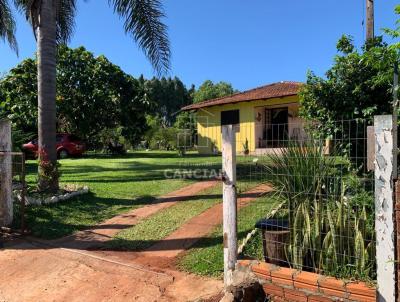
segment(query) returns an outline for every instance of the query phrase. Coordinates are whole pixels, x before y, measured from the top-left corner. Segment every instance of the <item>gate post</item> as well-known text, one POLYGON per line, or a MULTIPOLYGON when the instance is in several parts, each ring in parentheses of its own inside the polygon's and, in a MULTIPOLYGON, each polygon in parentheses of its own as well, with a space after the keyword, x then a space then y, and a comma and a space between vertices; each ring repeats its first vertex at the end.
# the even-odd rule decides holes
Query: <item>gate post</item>
POLYGON ((0 156, 0 226, 7 226, 12 223, 13 215, 12 185, 12 159, 11 153, 12 149, 11 136, 11 122, 6 119, 4 120, 0 120, 0 152, 4 152, 0 156))
POLYGON ((237 207, 236 184, 236 144, 235 125, 224 125, 222 128, 222 169, 223 177, 222 175, 223 185, 223 235, 224 257, 224 284, 226 289, 232 282, 232 276, 237 259, 237 207))
POLYGON ((376 244, 377 280, 378 288, 377 301, 395 301, 396 286, 395 257, 395 250, 394 203, 394 194, 393 181, 396 176, 397 165, 395 166, 397 154, 395 136, 396 131, 392 115, 382 115, 374 117, 375 139, 375 222, 376 244))
POLYGON ((395 184, 395 216, 396 238, 396 257, 397 283, 396 293, 397 299, 396 301, 400 301, 400 267, 399 263, 400 247, 400 181, 396 179, 395 184))

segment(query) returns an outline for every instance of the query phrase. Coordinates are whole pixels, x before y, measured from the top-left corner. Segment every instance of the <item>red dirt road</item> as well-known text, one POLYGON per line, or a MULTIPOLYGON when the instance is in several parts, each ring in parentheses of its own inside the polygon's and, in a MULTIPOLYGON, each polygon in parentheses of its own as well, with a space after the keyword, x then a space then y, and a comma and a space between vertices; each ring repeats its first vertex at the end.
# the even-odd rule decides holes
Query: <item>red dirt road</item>
POLYGON ((6 248, 0 251, 0 302, 29 302, 66 301, 71 302, 146 301, 194 301, 200 298, 207 298, 220 292, 222 288, 222 281, 203 278, 176 271, 171 266, 171 260, 165 263, 160 259, 147 259, 146 264, 134 260, 138 256, 133 252, 117 252, 87 251, 102 247, 105 241, 122 229, 135 225, 140 220, 153 214, 160 210, 171 206, 187 199, 201 191, 216 185, 218 181, 205 181, 196 183, 161 197, 151 204, 115 217, 89 229, 58 240, 47 241, 30 238, 7 243, 6 248))
POLYGON ((209 297, 221 291, 222 287, 221 281, 203 278, 174 271, 166 270, 162 273, 147 269, 132 261, 126 259, 122 262, 98 256, 86 251, 71 250, 60 248, 49 249, 34 243, 22 242, 4 250, 0 251, 0 265, 2 273, 0 277, 0 302, 29 302, 66 301, 70 302, 81 301, 85 302, 120 301, 193 301, 201 297, 209 297))

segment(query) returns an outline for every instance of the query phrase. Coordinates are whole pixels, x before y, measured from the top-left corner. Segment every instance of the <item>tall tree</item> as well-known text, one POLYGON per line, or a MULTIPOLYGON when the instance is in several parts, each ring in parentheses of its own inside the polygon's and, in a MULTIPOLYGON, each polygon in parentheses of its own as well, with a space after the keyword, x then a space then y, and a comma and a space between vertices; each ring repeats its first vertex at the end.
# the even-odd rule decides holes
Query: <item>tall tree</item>
POLYGON ((162 126, 167 127, 171 126, 175 122, 176 114, 182 107, 191 103, 191 99, 189 93, 184 85, 180 79, 176 77, 172 78, 166 78, 164 77, 160 79, 154 78, 146 82, 146 87, 148 91, 148 97, 152 110, 161 118, 162 122, 162 126))
POLYGON ((214 83, 210 80, 206 80, 198 89, 194 94, 194 97, 193 102, 196 103, 206 100, 217 98, 225 96, 230 95, 237 92, 230 83, 224 82, 223 81, 216 83, 214 83))
MULTIPOLYGON (((67 43, 73 33, 77 4, 77 0, 13 0, 16 7, 25 14, 27 19, 31 25, 37 41, 38 71, 38 129, 40 154, 39 175, 39 181, 38 186, 40 190, 54 191, 58 189, 58 183, 55 142, 56 132, 56 53, 57 43, 67 43)), ((162 6, 159 0, 108 0, 109 4, 119 16, 125 20, 124 25, 125 32, 131 35, 143 50, 158 73, 168 70, 170 62, 170 50, 166 27, 161 20, 164 16, 162 6)), ((11 48, 17 51, 18 47, 15 37, 15 24, 10 5, 9 0, 0 0, 0 37, 8 42, 11 48)))
MULTIPOLYGON (((91 145, 93 143, 101 143, 99 134, 110 129, 121 128, 122 134, 131 144, 135 144, 146 128, 145 113, 148 107, 145 103, 144 92, 139 81, 124 72, 117 66, 113 64, 104 56, 96 56, 82 47, 72 49, 62 45, 58 49, 57 72, 57 94, 56 98, 57 114, 57 131, 77 134, 91 145)), ((12 120, 14 134, 18 131, 25 134, 22 138, 28 139, 33 137, 37 131, 37 84, 37 60, 31 59, 26 59, 10 71, 0 82, 0 110, 12 120)), ((14 147, 19 148, 22 142, 14 147)))

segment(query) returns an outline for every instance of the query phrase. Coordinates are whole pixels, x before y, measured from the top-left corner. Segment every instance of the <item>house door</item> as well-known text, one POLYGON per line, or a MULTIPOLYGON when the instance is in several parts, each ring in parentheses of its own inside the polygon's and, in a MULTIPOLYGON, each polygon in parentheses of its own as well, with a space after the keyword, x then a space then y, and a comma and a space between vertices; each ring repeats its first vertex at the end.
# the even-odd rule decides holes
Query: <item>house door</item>
POLYGON ((288 133, 288 108, 287 107, 283 108, 266 109, 266 123, 268 123, 266 126, 267 131, 266 136, 267 147, 271 147, 273 148, 285 146, 287 141, 288 133))

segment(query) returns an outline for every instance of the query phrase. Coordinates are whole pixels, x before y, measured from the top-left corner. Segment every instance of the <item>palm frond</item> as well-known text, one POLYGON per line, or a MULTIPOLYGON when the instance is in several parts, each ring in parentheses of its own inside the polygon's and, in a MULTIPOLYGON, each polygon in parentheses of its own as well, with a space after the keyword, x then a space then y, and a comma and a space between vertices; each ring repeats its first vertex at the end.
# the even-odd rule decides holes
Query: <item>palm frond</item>
POLYGON ((15 7, 22 13, 23 13, 27 12, 32 5, 39 0, 13 0, 15 7))
MULTIPOLYGON (((57 32, 57 42, 60 44, 66 44, 72 36, 75 26, 75 20, 77 6, 76 4, 76 0, 56 0, 56 8, 57 32)), ((20 12, 24 14, 27 20, 31 25, 35 34, 36 27, 40 25, 38 16, 39 16, 41 5, 41 0, 14 0, 15 5, 20 12)))
POLYGON ((170 67, 170 58, 171 54, 169 41, 167 33, 167 28, 161 19, 165 17, 161 3, 159 0, 108 0, 110 4, 114 7, 114 11, 122 18, 125 20, 124 25, 125 32, 131 34, 140 47, 145 53, 156 71, 160 75, 168 71, 170 67))
POLYGON ((40 8, 41 0, 14 0, 14 3, 18 10, 25 15, 27 21, 31 24, 34 35, 36 39, 36 32, 35 30, 38 24, 38 12, 40 8))
POLYGON ((9 5, 8 0, 0 0, 0 38, 8 43, 13 50, 18 54, 18 47, 17 42, 15 36, 16 25, 12 13, 11 9, 9 5))
POLYGON ((57 9, 56 13, 57 23, 57 42, 60 44, 66 44, 71 38, 75 28, 75 19, 77 7, 76 0, 57 0, 57 9))

